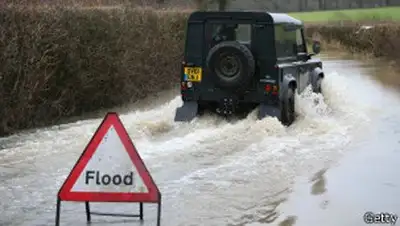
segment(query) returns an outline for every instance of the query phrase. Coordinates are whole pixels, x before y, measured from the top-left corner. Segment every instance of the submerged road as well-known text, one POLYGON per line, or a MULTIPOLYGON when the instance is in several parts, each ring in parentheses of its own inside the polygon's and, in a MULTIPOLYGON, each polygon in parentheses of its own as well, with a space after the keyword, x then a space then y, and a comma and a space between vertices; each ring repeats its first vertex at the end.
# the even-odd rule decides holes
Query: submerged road
MULTIPOLYGON (((285 128, 276 119, 268 118, 258 122, 253 114, 243 121, 228 123, 214 116, 206 116, 189 124, 172 122, 175 108, 181 104, 179 97, 175 97, 161 105, 143 110, 135 109, 121 116, 122 120, 163 195, 162 225, 175 226, 205 225, 209 226, 300 225, 351 226, 366 225, 361 218, 365 211, 385 211, 400 214, 400 203, 399 174, 396 167, 400 161, 400 98, 398 94, 373 79, 375 67, 352 60, 323 56, 326 78, 323 84, 324 96, 314 94, 308 91, 297 98, 299 118, 291 127, 285 128)), ((62 125, 0 139, 0 226, 19 225, 27 226, 54 225, 56 193, 101 121, 97 119, 62 125)), ((143 224, 136 220, 94 216, 92 225, 155 225, 156 205, 147 204, 145 208, 145 220, 143 224)), ((61 225, 85 225, 84 204, 64 202, 62 206, 61 225)), ((137 204, 92 204, 92 210, 132 213, 138 210, 137 204)))

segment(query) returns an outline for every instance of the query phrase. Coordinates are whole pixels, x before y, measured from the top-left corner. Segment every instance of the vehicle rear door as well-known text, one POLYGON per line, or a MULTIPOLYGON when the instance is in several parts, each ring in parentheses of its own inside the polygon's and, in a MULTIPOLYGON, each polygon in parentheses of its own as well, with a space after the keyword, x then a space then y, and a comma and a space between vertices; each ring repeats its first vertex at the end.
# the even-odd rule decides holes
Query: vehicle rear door
POLYGON ((202 81, 204 64, 203 66, 204 50, 203 52, 204 46, 204 41, 202 37, 204 33, 204 27, 203 22, 199 21, 192 21, 188 23, 187 28, 185 46, 184 59, 182 63, 182 81, 189 81, 195 83, 199 83, 202 81))
POLYGON ((235 19, 231 17, 223 17, 219 18, 217 17, 215 18, 208 18, 205 23, 204 40, 205 40, 203 52, 203 64, 205 68, 205 75, 203 78, 203 82, 208 85, 213 86, 217 85, 217 78, 213 76, 208 76, 212 74, 207 67, 207 59, 210 49, 212 48, 220 42, 225 40, 228 41, 237 41, 245 45, 250 49, 252 48, 251 40, 252 36, 252 25, 253 21, 249 18, 250 19, 235 19), (235 29, 234 36, 230 37, 232 36, 220 31, 229 26, 237 27, 235 29))

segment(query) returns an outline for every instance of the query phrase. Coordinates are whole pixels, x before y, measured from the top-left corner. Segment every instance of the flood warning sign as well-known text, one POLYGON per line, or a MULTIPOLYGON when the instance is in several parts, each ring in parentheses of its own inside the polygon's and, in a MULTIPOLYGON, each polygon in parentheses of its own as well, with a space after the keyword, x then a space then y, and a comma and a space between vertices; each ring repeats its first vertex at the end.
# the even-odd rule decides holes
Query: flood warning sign
POLYGON ((132 201, 157 202, 159 198, 159 191, 144 164, 121 122, 116 114, 109 113, 105 118, 79 159, 58 193, 61 199, 67 201, 132 201))

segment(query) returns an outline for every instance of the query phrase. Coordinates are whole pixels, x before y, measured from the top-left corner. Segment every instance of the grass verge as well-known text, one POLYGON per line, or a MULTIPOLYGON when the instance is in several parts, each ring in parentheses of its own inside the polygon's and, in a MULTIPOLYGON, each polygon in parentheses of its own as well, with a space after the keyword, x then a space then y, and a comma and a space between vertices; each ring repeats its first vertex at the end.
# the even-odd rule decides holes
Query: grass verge
POLYGON ((363 9, 350 9, 346 10, 324 11, 307 12, 295 13, 288 13, 292 16, 305 22, 313 23, 330 22, 353 21, 400 21, 400 7, 379 7, 381 8, 363 9))

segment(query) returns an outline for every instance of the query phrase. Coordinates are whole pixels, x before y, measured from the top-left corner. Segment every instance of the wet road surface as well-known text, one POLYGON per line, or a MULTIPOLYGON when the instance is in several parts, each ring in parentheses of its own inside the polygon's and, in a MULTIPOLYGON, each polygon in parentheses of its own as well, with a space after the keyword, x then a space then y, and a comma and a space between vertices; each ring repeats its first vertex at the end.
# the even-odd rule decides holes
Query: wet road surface
MULTIPOLYGON (((362 215, 366 210, 394 212, 400 210, 400 203, 392 196, 399 196, 398 174, 393 170, 399 160, 400 142, 400 99, 397 93, 375 81, 369 75, 375 69, 356 61, 324 56, 326 78, 323 84, 324 96, 306 92, 297 98, 299 117, 295 124, 288 128, 283 127, 276 119, 268 118, 257 122, 254 112, 245 120, 229 123, 214 116, 206 116, 189 124, 172 122, 175 108, 181 104, 179 96, 156 107, 144 110, 133 110, 120 116, 122 120, 163 195, 162 225, 175 226, 205 225, 210 226, 232 225, 331 225, 350 226, 363 225, 362 215)), ((0 139, 0 206, 0 225, 21 225, 25 226, 54 225, 56 193, 102 119, 95 119, 51 127, 34 133, 22 134, 0 139)), ((141 224, 136 220, 95 216, 91 217, 94 225, 156 225, 156 205, 147 204, 145 208, 145 222, 141 224)), ((85 225, 84 204, 64 202, 62 206, 61 225, 85 225)), ((92 210, 132 213, 138 210, 137 204, 92 204, 92 210)))

